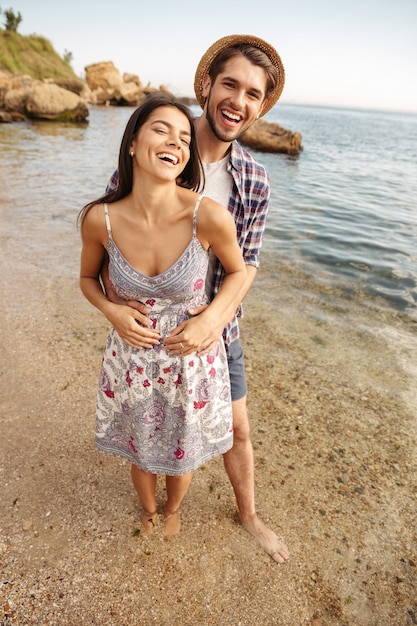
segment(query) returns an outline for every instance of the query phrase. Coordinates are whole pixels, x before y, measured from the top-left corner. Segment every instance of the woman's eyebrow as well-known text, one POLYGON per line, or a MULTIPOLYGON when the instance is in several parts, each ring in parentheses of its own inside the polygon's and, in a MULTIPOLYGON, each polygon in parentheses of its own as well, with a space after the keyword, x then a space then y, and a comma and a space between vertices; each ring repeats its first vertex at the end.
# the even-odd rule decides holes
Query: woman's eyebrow
MULTIPOLYGON (((151 125, 158 124, 162 124, 168 128, 170 129, 174 128, 174 125, 164 120, 153 120, 151 124, 151 125)), ((191 131, 184 129, 182 130, 180 130, 180 134, 189 136, 190 138, 191 136, 191 131)))

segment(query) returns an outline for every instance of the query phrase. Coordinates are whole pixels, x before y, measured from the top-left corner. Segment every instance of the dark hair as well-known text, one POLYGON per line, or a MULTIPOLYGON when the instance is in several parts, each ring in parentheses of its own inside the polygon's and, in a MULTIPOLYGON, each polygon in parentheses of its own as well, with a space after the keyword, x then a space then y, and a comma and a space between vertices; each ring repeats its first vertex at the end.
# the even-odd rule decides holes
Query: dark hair
POLYGON ((265 98, 266 100, 275 88, 279 81, 279 72, 266 53, 256 46, 243 43, 228 47, 217 56, 212 63, 208 72, 213 84, 218 76, 223 70, 228 60, 236 56, 241 55, 247 58, 252 64, 263 68, 266 74, 266 91, 265 98))
POLYGON ((189 108, 177 100, 170 93, 159 91, 148 95, 143 103, 133 113, 127 123, 121 143, 118 162, 118 184, 116 188, 84 206, 78 215, 78 224, 82 222, 89 209, 97 204, 115 202, 124 198, 132 191, 133 181, 133 162, 129 152, 132 142, 136 137, 139 131, 155 109, 162 107, 174 107, 184 114, 189 121, 191 130, 190 153, 190 158, 177 180, 177 184, 188 189, 199 190, 202 180, 202 165, 198 150, 193 117, 189 108))

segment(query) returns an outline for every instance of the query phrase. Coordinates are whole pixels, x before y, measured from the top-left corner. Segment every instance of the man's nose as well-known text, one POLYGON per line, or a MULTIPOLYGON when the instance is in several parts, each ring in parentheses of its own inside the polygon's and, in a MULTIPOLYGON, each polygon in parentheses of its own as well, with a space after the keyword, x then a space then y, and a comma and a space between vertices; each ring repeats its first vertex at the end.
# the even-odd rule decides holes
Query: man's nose
POLYGON ((242 108, 244 105, 245 99, 245 95, 244 90, 240 90, 236 89, 233 93, 231 100, 232 104, 238 109, 242 108))

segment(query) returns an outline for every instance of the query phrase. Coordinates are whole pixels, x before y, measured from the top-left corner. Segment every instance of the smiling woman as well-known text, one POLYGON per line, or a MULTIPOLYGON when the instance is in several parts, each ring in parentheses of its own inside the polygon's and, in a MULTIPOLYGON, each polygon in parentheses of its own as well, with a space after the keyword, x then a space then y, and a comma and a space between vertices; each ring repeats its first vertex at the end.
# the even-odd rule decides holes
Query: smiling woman
POLYGON ((234 220, 225 208, 194 191, 200 186, 201 165, 196 146, 194 126, 190 111, 167 94, 155 94, 133 113, 126 127, 119 152, 119 183, 117 188, 85 206, 80 214, 82 245, 80 286, 86 298, 104 314, 112 325, 101 366, 97 405, 96 443, 99 450, 130 460, 132 480, 142 505, 141 521, 146 531, 151 533, 157 520, 156 485, 157 474, 165 474, 167 499, 163 511, 165 533, 171 535, 180 531, 179 508, 189 486, 193 470, 231 448, 233 441, 230 384, 226 355, 221 333, 233 312, 233 304, 245 280, 246 270, 237 241, 234 220), (209 304, 205 287, 210 247, 224 266, 227 275, 222 288, 209 304), (121 303, 110 302, 101 286, 100 274, 107 255, 110 282, 121 303), (190 319, 189 308, 207 305, 200 315, 190 319), (126 305, 128 301, 140 301, 142 312, 126 305))
POLYGON ((137 180, 140 184, 143 171, 149 170, 157 172, 166 179, 172 180, 172 168, 174 168, 176 175, 179 176, 190 159, 190 150, 191 134, 190 123, 183 113, 174 107, 167 107, 163 112, 163 117, 159 109, 151 113, 147 122, 143 125, 133 141, 129 153, 133 161, 133 170, 137 169, 137 180), (158 168, 158 161, 168 165, 170 170, 158 168))

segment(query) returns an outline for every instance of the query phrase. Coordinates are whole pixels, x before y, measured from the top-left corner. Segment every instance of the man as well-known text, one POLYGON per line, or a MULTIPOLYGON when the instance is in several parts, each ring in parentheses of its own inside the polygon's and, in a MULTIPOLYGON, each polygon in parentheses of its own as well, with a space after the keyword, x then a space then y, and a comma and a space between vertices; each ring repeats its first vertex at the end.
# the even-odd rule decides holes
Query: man
MULTIPOLYGON (((198 352, 205 355, 223 335, 228 355, 232 397, 234 440, 233 448, 224 455, 224 465, 234 490, 243 527, 255 538, 276 563, 284 563, 289 557, 289 551, 272 530, 267 527, 257 515, 255 508, 254 485, 254 463, 246 401, 246 386, 243 353, 239 338, 238 316, 242 314, 240 305, 255 279, 270 196, 269 177, 264 168, 237 143, 236 139, 253 123, 273 106, 281 94, 285 81, 284 69, 279 55, 271 45, 259 38, 247 35, 231 35, 216 41, 203 56, 197 68, 194 84, 197 99, 203 110, 201 117, 196 120, 197 140, 205 175, 204 194, 227 206, 235 220, 238 240, 245 260, 247 277, 243 288, 227 317, 214 323, 198 352)), ((150 325, 145 314, 149 311, 140 304, 135 304, 128 319, 116 328, 125 341, 134 346, 136 320, 143 325, 150 325)), ((216 293, 224 277, 222 266, 212 257, 208 282, 211 286, 212 295, 216 293)), ((187 331, 185 322, 164 343, 167 349, 175 351, 175 346, 186 342, 187 331)), ((110 187, 117 184, 117 172, 110 183, 110 187)), ((190 314, 197 315, 202 311, 195 309, 190 314)))

